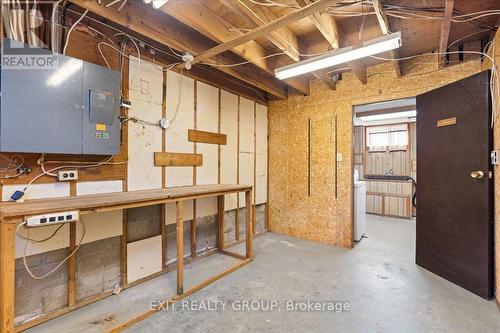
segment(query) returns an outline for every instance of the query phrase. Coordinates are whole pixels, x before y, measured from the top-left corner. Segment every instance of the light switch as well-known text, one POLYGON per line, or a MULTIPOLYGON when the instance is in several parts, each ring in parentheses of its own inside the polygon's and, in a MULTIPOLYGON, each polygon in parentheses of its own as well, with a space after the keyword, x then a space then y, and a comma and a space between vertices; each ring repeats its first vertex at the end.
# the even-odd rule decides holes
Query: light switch
POLYGON ((336 158, 337 162, 341 162, 343 160, 342 153, 337 153, 337 154, 336 158))

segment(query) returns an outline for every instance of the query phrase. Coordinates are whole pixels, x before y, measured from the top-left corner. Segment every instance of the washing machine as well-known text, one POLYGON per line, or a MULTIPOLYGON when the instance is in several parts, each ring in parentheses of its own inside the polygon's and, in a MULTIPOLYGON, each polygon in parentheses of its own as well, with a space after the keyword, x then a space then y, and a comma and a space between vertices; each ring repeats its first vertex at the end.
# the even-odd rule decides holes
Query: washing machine
POLYGON ((357 170, 354 170, 354 241, 359 242, 363 237, 365 233, 366 229, 366 182, 359 180, 359 174, 357 170))

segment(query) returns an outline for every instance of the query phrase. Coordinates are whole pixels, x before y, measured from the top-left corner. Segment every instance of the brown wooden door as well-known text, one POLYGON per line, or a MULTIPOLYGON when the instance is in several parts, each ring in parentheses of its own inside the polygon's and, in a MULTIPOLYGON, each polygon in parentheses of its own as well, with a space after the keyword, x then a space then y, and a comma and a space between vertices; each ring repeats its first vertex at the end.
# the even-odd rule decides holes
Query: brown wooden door
POLYGON ((484 298, 492 298, 493 265, 492 260, 492 232, 493 228, 492 201, 492 186, 490 156, 492 142, 490 125, 491 107, 489 88, 489 78, 490 72, 486 71, 421 95, 417 96, 417 201, 418 210, 416 225, 416 264, 484 298), (484 175, 481 179, 481 171, 484 175))

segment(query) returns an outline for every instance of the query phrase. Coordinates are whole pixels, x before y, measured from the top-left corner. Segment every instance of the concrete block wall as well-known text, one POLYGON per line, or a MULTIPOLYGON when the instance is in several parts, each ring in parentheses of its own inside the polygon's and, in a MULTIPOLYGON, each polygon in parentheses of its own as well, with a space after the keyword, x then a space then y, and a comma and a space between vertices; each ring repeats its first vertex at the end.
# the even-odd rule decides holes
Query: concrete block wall
POLYGON ((77 253, 77 273, 76 277, 77 287, 77 301, 107 291, 111 290, 120 283, 120 237, 113 237, 82 245, 77 253))
MULTIPOLYGON (((44 313, 61 308, 67 305, 67 265, 63 264, 61 268, 55 272, 48 278, 40 280, 36 280, 31 277, 26 270, 22 258, 17 258, 15 264, 16 273, 15 290, 15 322, 19 323, 29 318, 33 318, 44 313)), ((35 275, 39 276, 53 269, 62 260, 67 256, 67 249, 60 249, 26 257, 27 264, 35 275)))

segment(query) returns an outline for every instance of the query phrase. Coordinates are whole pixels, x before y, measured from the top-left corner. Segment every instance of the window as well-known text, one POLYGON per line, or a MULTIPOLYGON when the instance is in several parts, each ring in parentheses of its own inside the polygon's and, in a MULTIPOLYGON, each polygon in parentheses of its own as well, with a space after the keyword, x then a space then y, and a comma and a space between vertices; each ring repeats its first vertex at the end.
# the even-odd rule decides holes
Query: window
POLYGON ((366 142, 369 152, 386 151, 407 150, 408 146, 408 124, 397 124, 393 125, 379 126, 367 127, 367 138, 366 142))

